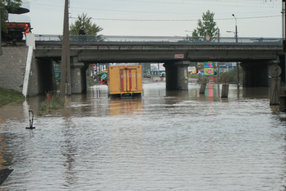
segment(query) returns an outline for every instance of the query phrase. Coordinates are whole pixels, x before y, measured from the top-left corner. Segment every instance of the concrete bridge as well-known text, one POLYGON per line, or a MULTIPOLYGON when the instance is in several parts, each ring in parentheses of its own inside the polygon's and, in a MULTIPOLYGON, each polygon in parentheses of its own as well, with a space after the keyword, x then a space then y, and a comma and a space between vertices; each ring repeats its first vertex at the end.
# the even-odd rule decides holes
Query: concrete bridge
MULTIPOLYGON (((85 72, 89 64, 100 63, 126 63, 131 62, 148 63, 165 63, 166 71, 166 86, 168 90, 183 90, 187 89, 187 82, 184 75, 187 73, 187 68, 191 61, 227 61, 240 62, 244 72, 244 86, 268 86, 268 71, 270 66, 278 64, 282 69, 282 80, 285 81, 285 73, 284 54, 282 48, 282 39, 268 38, 240 38, 237 43, 234 38, 223 38, 206 41, 203 39, 192 39, 192 41, 184 41, 184 39, 179 37, 162 38, 156 39, 149 36, 150 40, 146 37, 142 42, 138 36, 135 41, 129 41, 122 37, 125 41, 114 40, 111 39, 100 42, 96 41, 94 37, 82 36, 71 37, 71 65, 72 93, 83 93, 86 89, 86 85, 85 72)), ((26 76, 27 84, 24 90, 27 96, 36 95, 46 91, 54 90, 54 86, 52 60, 60 60, 61 56, 61 36, 42 36, 40 35, 30 41, 29 47, 33 47, 30 69, 26 67, 26 76)), ((0 78, 0 85, 3 86, 3 79, 0 78)))

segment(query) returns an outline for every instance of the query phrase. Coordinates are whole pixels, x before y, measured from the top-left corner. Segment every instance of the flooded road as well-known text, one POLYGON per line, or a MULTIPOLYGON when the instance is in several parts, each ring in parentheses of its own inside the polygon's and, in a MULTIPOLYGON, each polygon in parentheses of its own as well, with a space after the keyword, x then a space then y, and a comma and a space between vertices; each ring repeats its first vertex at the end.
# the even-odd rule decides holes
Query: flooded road
POLYGON ((183 92, 166 92, 164 83, 144 84, 144 94, 141 99, 124 100, 108 99, 106 86, 93 86, 87 95, 72 96, 66 109, 41 116, 36 114, 35 123, 36 129, 32 131, 24 129, 28 124, 27 112, 30 107, 37 113, 39 109, 38 98, 34 98, 19 106, 5 106, 0 109, 0 169, 10 166, 15 169, 5 183, 0 187, 1 191, 27 190, 32 191, 68 190, 131 191, 162 190, 201 191, 244 191, 248 190, 271 191, 285 191, 286 181, 286 114, 280 113, 269 106, 266 89, 242 89, 238 92, 235 85, 230 87, 229 99, 220 99, 218 86, 209 84, 205 95, 199 95, 199 85, 189 85, 189 91, 183 92))

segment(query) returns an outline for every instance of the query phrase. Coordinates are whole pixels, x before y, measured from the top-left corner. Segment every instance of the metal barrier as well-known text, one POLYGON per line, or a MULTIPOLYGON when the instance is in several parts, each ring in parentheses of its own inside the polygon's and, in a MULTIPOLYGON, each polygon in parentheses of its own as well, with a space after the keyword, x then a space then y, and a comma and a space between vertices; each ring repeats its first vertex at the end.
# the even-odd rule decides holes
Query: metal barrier
MULTIPOLYGON (((97 36, 79 35, 77 36, 70 36, 70 43, 73 44, 90 44, 88 45, 97 44, 121 43, 130 44, 175 44, 198 45, 238 45, 236 46, 243 45, 252 45, 256 46, 263 45, 261 46, 269 45, 282 46, 283 38, 255 38, 251 37, 245 38, 246 37, 241 38, 225 37, 214 38, 207 40, 202 37, 193 37, 171 36, 105 36, 103 35, 97 36)), ((61 43, 62 39, 62 35, 35 35, 36 42, 48 42, 58 44, 56 43, 61 43)))

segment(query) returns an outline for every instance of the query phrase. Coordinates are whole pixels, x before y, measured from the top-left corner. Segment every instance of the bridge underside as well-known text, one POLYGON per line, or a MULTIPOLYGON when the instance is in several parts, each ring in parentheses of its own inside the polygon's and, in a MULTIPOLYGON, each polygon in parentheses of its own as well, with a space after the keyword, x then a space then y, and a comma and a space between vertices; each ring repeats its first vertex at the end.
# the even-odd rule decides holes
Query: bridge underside
POLYGON ((249 61, 247 62, 243 62, 240 64, 243 70, 243 86, 246 87, 267 87, 269 83, 268 73, 268 69, 269 65, 266 63, 262 64, 264 63, 261 61, 255 61, 249 62, 249 61))
MULTIPOLYGON (((56 83, 55 79, 53 63, 52 59, 44 58, 46 59, 38 59, 35 65, 35 68, 32 80, 30 85, 29 94, 30 96, 44 93, 54 91, 56 90, 56 83)), ((269 86, 269 67, 276 63, 275 62, 267 61, 245 61, 240 63, 243 70, 243 79, 242 79, 244 87, 265 87, 269 86)), ((166 73, 166 90, 188 90, 188 73, 187 69, 190 63, 189 61, 178 61, 176 62, 166 62, 164 65, 166 73)), ((87 89, 86 80, 86 70, 90 63, 83 63, 78 61, 77 58, 73 58, 71 65, 71 80, 72 94, 78 94, 85 93, 87 89)), ((281 66, 284 64, 280 64, 281 66)))
MULTIPOLYGON (((83 47, 85 46, 75 46, 71 47, 71 81, 72 93, 82 93, 86 91, 86 70, 89 64, 102 63, 151 63, 165 63, 166 73, 166 90, 185 90, 188 88, 187 71, 187 67, 190 61, 198 62, 199 61, 225 61, 240 62, 244 72, 243 85, 247 87, 254 86, 268 86, 268 67, 283 54, 281 46, 239 46, 235 45, 229 46, 198 46, 182 45, 178 44, 174 45, 133 45, 129 44, 125 45, 104 44, 83 47)), ((54 79, 50 60, 55 59, 60 59, 61 55, 61 47, 58 46, 52 47, 40 45, 35 52, 35 57, 37 61, 37 69, 39 76, 37 80, 38 86, 38 93, 42 93, 48 91, 55 90, 54 79)), ((281 68, 285 69, 284 64, 280 64, 281 68)), ((281 74, 285 76, 285 71, 281 74)), ((286 77, 282 77, 284 80, 286 77)))
POLYGON ((166 73, 166 89, 169 90, 188 90, 188 67, 190 64, 190 62, 188 61, 183 61, 179 62, 173 62, 165 63, 164 65, 166 73))
MULTIPOLYGON (((33 73, 30 84, 29 89, 29 95, 35 95, 42 94, 56 90, 56 85, 54 69, 53 64, 53 60, 49 58, 40 58, 42 59, 37 59, 34 65, 33 73)), ((262 61, 245 61, 240 63, 243 70, 243 79, 242 79, 244 87, 265 87, 269 86, 269 67, 276 63, 273 61, 262 61)), ((164 65, 166 73, 166 90, 188 90, 188 73, 187 69, 190 63, 189 61, 177 61, 175 62, 166 62, 164 65)), ((79 62, 77 58, 73 58, 71 61, 71 80, 72 94, 76 94, 85 93, 87 89, 86 80, 86 69, 88 68, 89 62, 85 63, 79 62)), ((280 64, 282 69, 285 64, 280 64)))
MULTIPOLYGON (((51 58, 42 58, 38 59, 34 59, 34 61, 32 65, 32 71, 30 75, 30 79, 28 93, 29 96, 33 96, 50 92, 53 92, 57 90, 57 86, 56 81, 54 67, 55 59, 51 58)), ((73 59, 71 65, 71 83, 72 93, 74 94, 78 94, 86 92, 87 87, 86 84, 86 70, 88 66, 88 65, 79 62, 75 59, 73 59)))

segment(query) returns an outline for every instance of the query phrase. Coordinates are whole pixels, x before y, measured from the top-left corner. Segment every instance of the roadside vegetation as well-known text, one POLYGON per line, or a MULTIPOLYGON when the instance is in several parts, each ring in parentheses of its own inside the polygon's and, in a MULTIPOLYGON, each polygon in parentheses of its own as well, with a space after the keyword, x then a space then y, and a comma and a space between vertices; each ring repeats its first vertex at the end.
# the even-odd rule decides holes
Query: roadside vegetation
MULTIPOLYGON (((220 76, 216 75, 209 77, 200 76, 200 75, 196 74, 192 74, 188 77, 195 79, 198 79, 198 83, 202 82, 204 80, 211 81, 219 83, 237 84, 237 72, 236 68, 227 72, 220 73, 220 76)), ((243 79, 243 73, 241 67, 240 69, 240 75, 239 73, 240 83, 241 83, 243 79)))
POLYGON ((0 88, 0 107, 7 104, 14 103, 20 103, 24 101, 25 99, 23 95, 19 92, 14 90, 4 89, 5 88, 0 88))
MULTIPOLYGON (((70 34, 73 35, 84 35, 93 36, 94 38, 93 40, 99 41, 103 41, 103 36, 98 34, 104 29, 92 22, 93 19, 86 14, 84 13, 80 14, 82 15, 78 15, 77 20, 73 23, 71 24, 70 29, 70 34)), ((87 40, 89 39, 81 38, 79 39, 83 40, 87 40)))
POLYGON ((52 113, 54 111, 59 110, 63 108, 64 108, 65 104, 65 98, 62 97, 56 94, 54 95, 52 95, 48 93, 47 95, 46 93, 46 99, 40 103, 39 111, 39 115, 44 115, 52 113))
MULTIPOLYGON (((221 73, 219 79, 219 83, 227 83, 231 84, 233 83, 237 83, 237 70, 236 68, 227 72, 221 73)), ((242 81, 243 77, 242 69, 240 69, 240 75, 239 73, 240 81, 242 81)))

